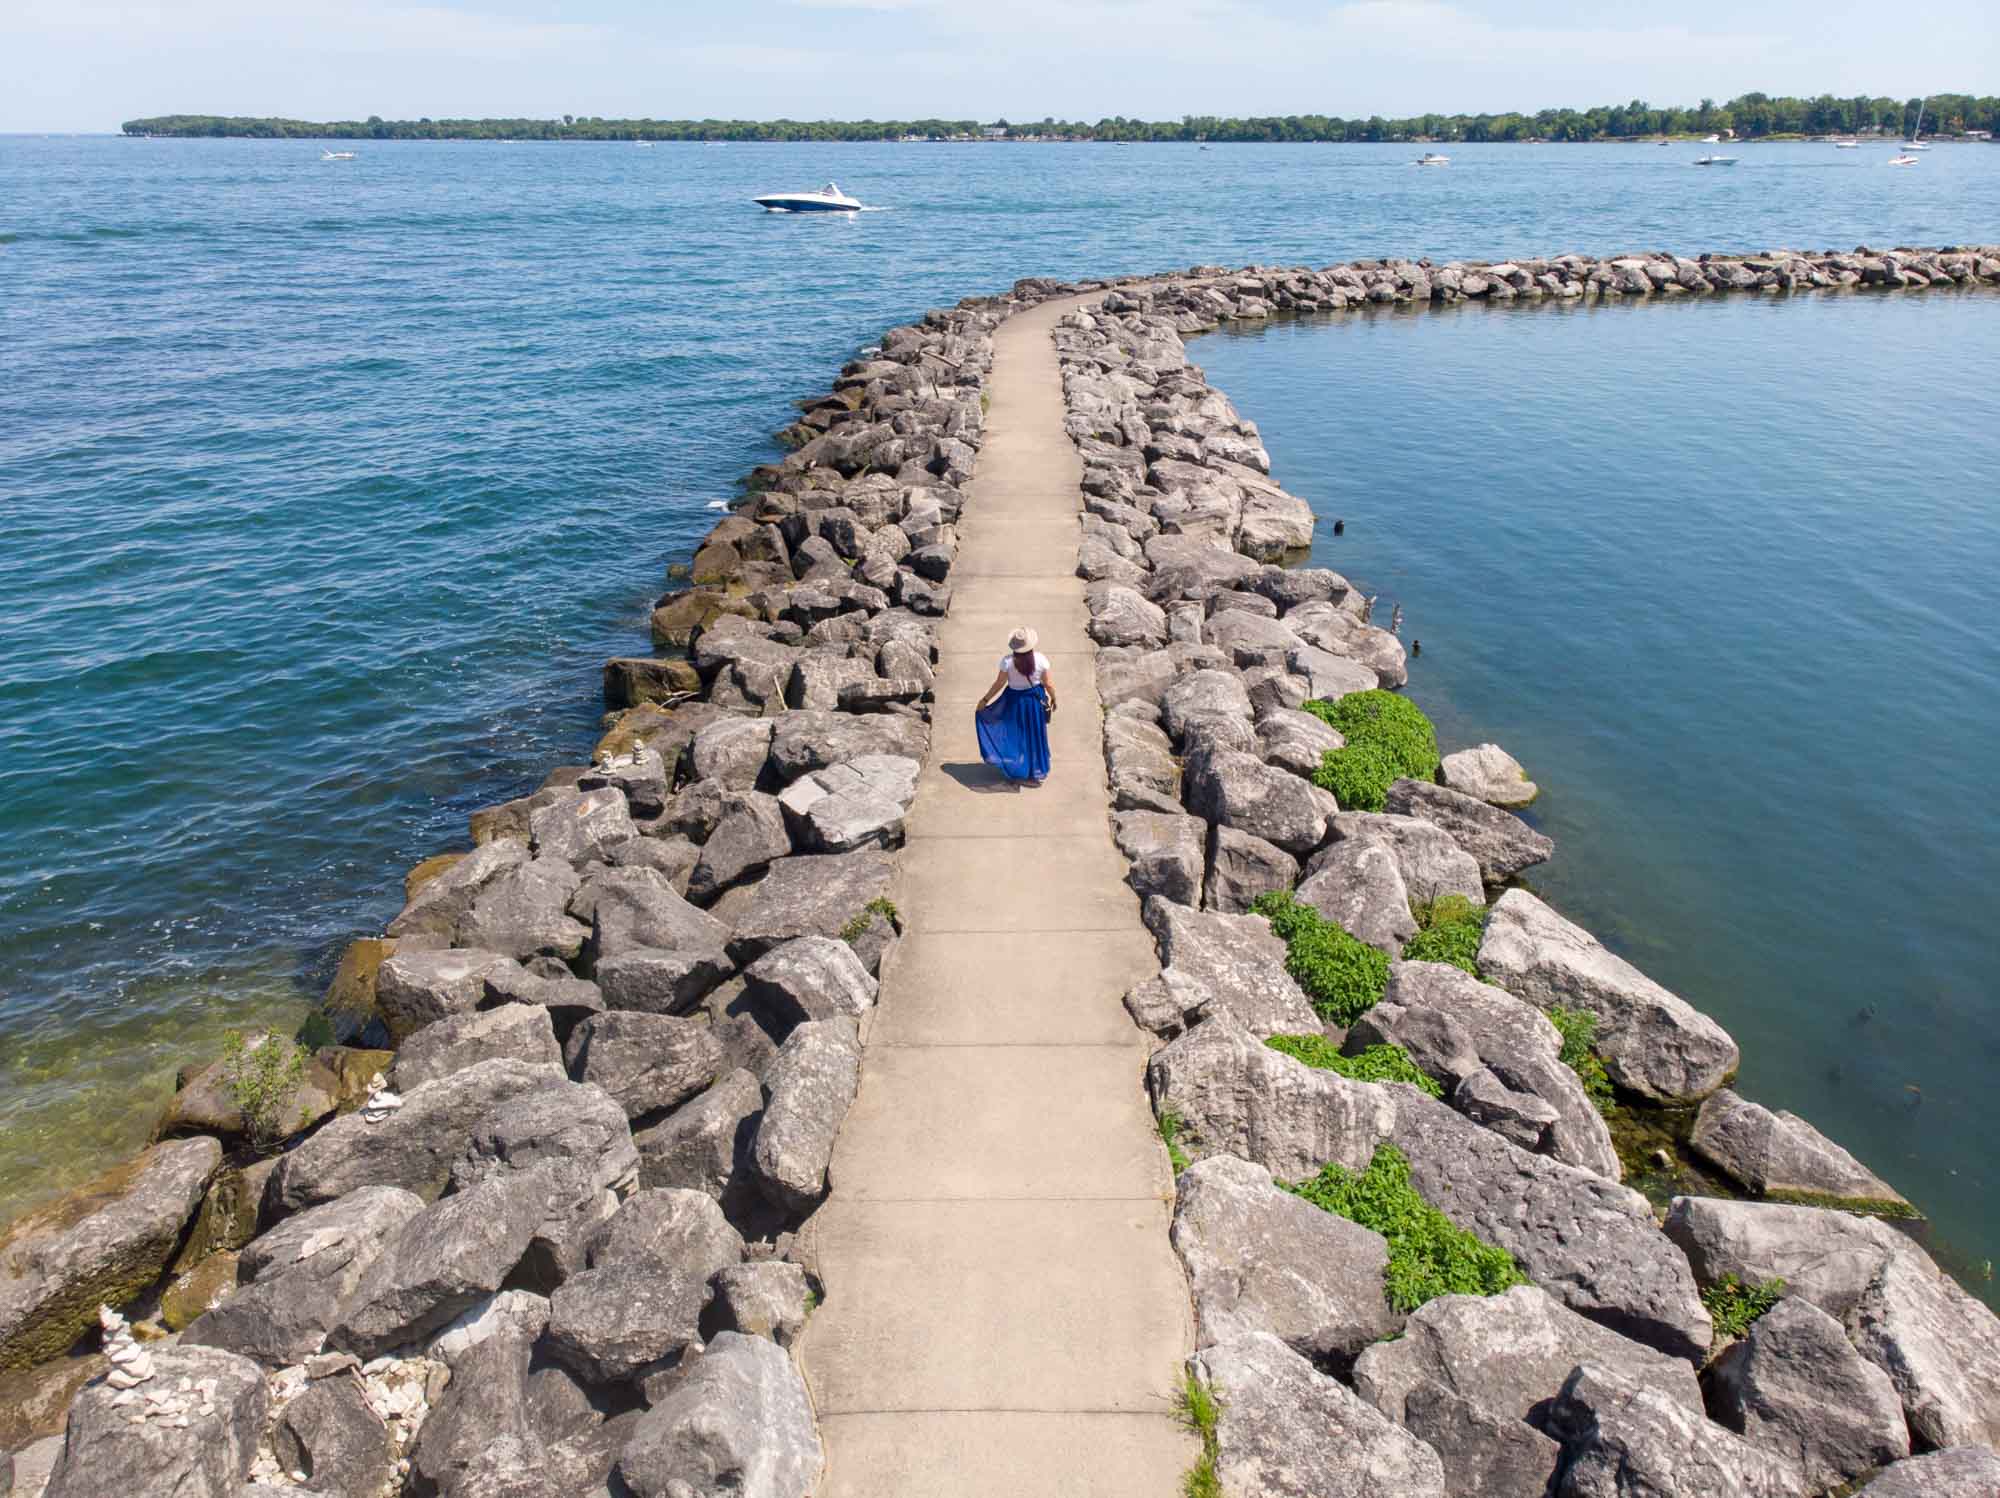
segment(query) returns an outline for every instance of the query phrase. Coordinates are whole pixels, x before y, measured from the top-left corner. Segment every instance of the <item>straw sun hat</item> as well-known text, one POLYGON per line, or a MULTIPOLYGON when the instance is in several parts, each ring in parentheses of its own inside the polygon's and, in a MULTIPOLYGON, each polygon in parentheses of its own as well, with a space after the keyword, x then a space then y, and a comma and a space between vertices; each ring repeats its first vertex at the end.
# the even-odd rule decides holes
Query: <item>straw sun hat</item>
POLYGON ((1034 650, 1038 642, 1038 635, 1034 629, 1024 626, 1015 630, 1009 639, 1009 649, 1015 653, 1023 653, 1034 650))

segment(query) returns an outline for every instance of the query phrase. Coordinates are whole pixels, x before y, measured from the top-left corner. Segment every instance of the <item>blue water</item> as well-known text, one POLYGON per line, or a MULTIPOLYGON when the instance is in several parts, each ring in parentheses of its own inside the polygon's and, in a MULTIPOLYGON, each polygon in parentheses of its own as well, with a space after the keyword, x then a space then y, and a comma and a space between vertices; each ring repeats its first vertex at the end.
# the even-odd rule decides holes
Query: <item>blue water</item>
MULTIPOLYGON (((380 929, 411 861, 462 841, 467 810, 516 793, 593 741, 600 660, 643 644, 648 603, 801 397, 890 324, 1024 275, 1138 272, 1202 262, 1323 262, 1367 254, 1473 255, 2000 239, 2000 151, 1940 147, 1914 172, 1884 170, 1886 152, 1754 146, 1734 170, 1690 170, 1697 147, 1491 147, 1458 149, 1450 172, 1410 171, 1408 147, 1074 147, 363 145, 354 163, 324 164, 314 143, 0 138, 0 1042, 0 1211, 142 1139, 177 1063, 211 1048, 223 1026, 299 1014, 348 937, 380 929), (830 220, 761 215, 748 196, 834 179, 890 212, 830 220)), ((1757 721, 1721 731, 1817 745, 1793 775, 1858 781, 1788 870, 1789 886, 1828 893, 1801 949, 1877 924, 1876 954, 1977 943, 1979 885, 1913 887, 1906 876, 1927 837, 1904 787, 1936 782, 1768 717, 1799 705, 1752 668, 1802 631, 1770 597, 1791 575, 1779 519, 1696 449, 1686 489, 1733 494, 1752 542, 1741 587, 1705 586, 1677 650, 1757 721), (1871 878, 1860 910, 1806 860, 1832 843, 1871 878)), ((1402 400, 1373 399, 1378 363, 1333 390, 1318 352, 1300 378, 1346 413, 1342 440, 1429 444, 1535 394, 1610 461, 1676 404, 1684 432, 1712 434, 1717 409, 1758 422, 1769 460, 1829 468, 1809 412, 1821 377, 1791 329, 1824 327, 1810 307, 1691 394, 1664 394, 1628 345, 1543 331, 1737 326, 1679 309, 1622 309, 1529 324, 1484 364, 1452 360, 1402 400)), ((1572 769, 1511 716, 1468 707, 1463 737, 1501 737, 1551 783, 1567 869, 1590 839, 1629 847, 1631 818, 1683 856, 1652 863, 1601 924, 1681 946, 1714 940, 1704 901, 1662 882, 1710 878, 1706 713, 1647 752, 1682 764, 1697 795, 1639 796, 1625 755, 1572 769)), ((1967 403, 1999 334, 1988 319, 1939 317, 1909 301, 1888 309, 1849 369, 1873 402, 1967 403)), ((1522 612, 1493 607, 1481 623, 1515 682, 1540 692, 1536 733, 1591 740, 1606 719, 1564 651, 1519 634, 1522 612)), ((1941 628, 1886 662, 1884 639, 1834 677, 1843 694, 1993 680, 1992 661, 1941 628)), ((1502 563, 1547 580, 1549 547, 1596 512, 1552 529, 1481 509, 1454 512, 1478 567, 1449 577, 1469 608, 1502 563)), ((1731 1010, 1761 1086, 1797 1033, 1846 1023, 1847 1000, 1782 984, 1758 1002, 1791 1019, 1771 1038, 1731 1010)), ((1868 593, 1908 611, 1935 599, 1936 552, 1875 537, 1860 552, 1868 593)), ((1231 380, 1304 493, 1330 500, 1276 397, 1231 380)), ((1878 512, 1945 498, 1908 480, 1916 427, 1879 430, 1878 512)), ((1300 341, 1334 359, 1363 345, 1438 350, 1429 326, 1412 319, 1300 341)), ((1665 559, 1609 535, 1591 548, 1629 597, 1665 559)), ((1969 1048, 1912 1024, 1908 1068, 1929 1087, 1969 1048)), ((1442 627, 1417 687, 1434 698, 1463 645, 1442 627)), ((1435 537, 1367 525, 1408 566, 1435 537)), ((1446 607, 1409 587, 1413 620, 1446 607)))
POLYGON ((1966 1266, 2000 1255, 2000 1174, 1985 1143, 2000 1036, 1993 928, 1982 907, 2000 883, 2000 808, 1990 788, 2000 726, 2000 625, 1990 609, 2000 556, 2000 294, 1979 291, 1911 302, 1878 296, 1515 309, 1478 307, 1205 337, 1192 350, 1213 381, 1260 422, 1278 478, 1346 527, 1320 530, 1314 555, 1378 596, 1377 619, 1402 604, 1405 639, 1422 642, 1410 689, 1437 721, 1445 749, 1498 740, 1543 788, 1530 816, 1557 840, 1558 856, 1526 882, 1731 1030, 1744 1048, 1743 1090, 1812 1119, 1930 1212, 1948 1253, 1966 1266))

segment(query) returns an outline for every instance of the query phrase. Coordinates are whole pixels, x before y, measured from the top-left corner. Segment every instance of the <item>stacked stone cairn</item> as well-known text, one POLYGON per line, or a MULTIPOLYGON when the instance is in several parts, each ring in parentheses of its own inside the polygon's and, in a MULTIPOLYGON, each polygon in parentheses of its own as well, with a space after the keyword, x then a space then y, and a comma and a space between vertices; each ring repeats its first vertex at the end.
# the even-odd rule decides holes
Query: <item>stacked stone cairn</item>
MULTIPOLYGON (((1505 808, 1532 797, 1517 764, 1493 745, 1446 757, 1440 783, 1396 781, 1382 813, 1345 810, 1309 777, 1342 737, 1301 704, 1407 683, 1405 649, 1338 573, 1296 565, 1314 529, 1310 507, 1276 486, 1258 433, 1188 360, 1182 337, 1234 322, 1364 303, 1850 285, 1906 286, 2000 278, 2000 251, 1690 261, 1643 257, 1470 267, 1384 261, 1320 271, 1211 270, 1118 285, 1057 326, 1069 428, 1086 466, 1078 573, 1087 580, 1115 830, 1163 968, 1126 998, 1134 1020, 1157 1037, 1147 1085, 1183 1153, 1172 1232, 1195 1298, 1198 1350, 1190 1369, 1220 1403, 1211 1459, 1228 1498, 1386 1493, 1402 1498, 1805 1497, 1870 1479, 1869 1496, 2000 1494, 2000 1322, 1888 1221, 1821 1206, 1682 1195, 1661 1219, 1623 1177, 1613 1139, 1543 1011, 1558 1006, 1595 1015, 1597 1052, 1624 1109, 1696 1111, 1690 1147, 1755 1198, 1793 1195, 1908 1211, 1894 1191, 1799 1117, 1769 1111, 1727 1089, 1740 1057, 1728 1034, 1513 881, 1554 846, 1505 808), (1385 1143, 1402 1151, 1415 1189, 1456 1225, 1508 1251, 1530 1283, 1493 1296, 1443 1295, 1404 1315, 1384 1292, 1385 1238, 1285 1190, 1333 1163, 1359 1172, 1385 1143), (1346 1031, 1321 1019, 1287 969, 1287 946, 1249 903, 1280 889, 1391 959, 1384 997, 1346 1031), (1452 965, 1400 959, 1419 905, 1449 894, 1489 907, 1473 976, 1452 965), (1321 1035, 1348 1053, 1397 1044, 1443 1095, 1314 1068, 1264 1043, 1272 1035, 1321 1035), (1751 1287, 1782 1279, 1784 1296, 1740 1338, 1718 1337, 1700 1292, 1731 1278, 1751 1287)), ((1046 298, 1090 289, 1037 284, 1046 298)))
POLYGON ((276 1112, 291 1130, 280 1152, 255 1151, 221 1065, 190 1068, 156 1145, 142 1158, 13 1227, 0 1247, 0 1367, 44 1390, 101 1360, 67 1357, 105 1300, 146 1317, 138 1344, 118 1317, 103 1324, 111 1372, 89 1381, 9 1468, 8 1484, 55 1498, 424 1494, 444 1498, 803 1497, 820 1482, 822 1454, 809 1398, 789 1349, 818 1293, 798 1231, 824 1196, 833 1141, 857 1087, 862 1036, 896 927, 892 862, 928 743, 936 622, 949 608, 957 522, 980 441, 992 330, 1016 303, 1005 299, 937 312, 887 334, 783 435, 795 450, 753 476, 749 497, 717 523, 652 618, 654 653, 606 663, 604 732, 591 764, 555 770, 532 794, 472 814, 469 847, 419 864, 385 933, 349 949, 325 1006, 337 1043, 312 1054, 276 1112))

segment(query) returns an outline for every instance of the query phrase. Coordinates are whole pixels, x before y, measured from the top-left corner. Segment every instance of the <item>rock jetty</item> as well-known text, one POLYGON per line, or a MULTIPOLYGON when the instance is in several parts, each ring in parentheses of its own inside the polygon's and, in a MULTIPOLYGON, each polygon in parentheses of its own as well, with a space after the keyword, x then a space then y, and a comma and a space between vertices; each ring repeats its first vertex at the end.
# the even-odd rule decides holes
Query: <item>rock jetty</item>
POLYGON ((1341 576, 1297 565, 1317 520, 1275 482, 1259 434, 1188 360, 1183 339, 1227 322, 1397 304, 1951 287, 2000 281, 2000 247, 1243 269, 1081 284, 1029 281, 889 331, 781 434, 793 450, 752 480, 651 613, 652 650, 605 663, 603 734, 591 759, 469 819, 468 842, 411 870, 401 912, 342 959, 309 1047, 272 1035, 192 1066, 152 1148, 0 1234, 0 1497, 190 1496, 805 1498, 824 1465, 810 1396, 789 1352, 821 1289, 796 1251, 854 1092, 883 959, 900 937, 891 879, 929 733, 936 644, 982 429, 993 330, 1013 311, 1087 294, 1056 331, 1069 429, 1085 465, 1077 569, 1086 581, 1116 832, 1162 963, 1126 1004, 1158 1041, 1147 1082, 1183 1169, 1172 1226, 1201 1328, 1189 1375, 1221 1397, 1205 1456, 1227 1494, 1816 1494, 1885 1468, 1871 1492, 1992 1493, 2000 1463, 2000 1323, 1886 1222, 1842 1209, 1908 1210, 1893 1190, 1806 1123, 1728 1091, 1738 1052, 1724 1031, 1510 881, 1554 850, 1514 812, 1536 794, 1521 765, 1490 744, 1390 780, 1365 807, 1324 784, 1329 758, 1374 741, 1340 709, 1408 683, 1405 644, 1341 576), (1400 1160, 1403 1187, 1512 1266, 1497 1293, 1391 1294, 1404 1246, 1290 1188, 1400 1160), (1756 1200, 1681 1196, 1664 1221, 1628 1186, 1599 1105, 1700 1109, 1690 1146, 1756 1200), (1723 1336, 1712 1312, 1735 1287, 1778 1307, 1723 1336))

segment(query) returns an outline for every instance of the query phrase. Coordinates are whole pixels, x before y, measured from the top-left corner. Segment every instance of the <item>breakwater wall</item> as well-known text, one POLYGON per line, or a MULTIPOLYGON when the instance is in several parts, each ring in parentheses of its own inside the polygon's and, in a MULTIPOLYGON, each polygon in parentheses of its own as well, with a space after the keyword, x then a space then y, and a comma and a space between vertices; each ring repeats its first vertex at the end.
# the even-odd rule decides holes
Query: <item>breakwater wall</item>
POLYGON ((1818 1285, 1814 1245, 1840 1243, 1844 1278, 1793 1298, 1833 1318, 1848 1358, 1811 1322, 1827 1363, 1885 1369, 1906 1449, 1990 1438, 1989 1321, 1891 1228, 1846 1214, 1734 1201, 1676 1204, 1666 1232, 1623 1185, 1608 1130, 1535 1007, 1587 1011, 1623 1107, 1703 1104, 1696 1140, 1749 1187, 1895 1195, 1805 1126, 1713 1089, 1735 1064, 1728 1038, 1517 889, 1491 902, 1476 963, 1517 997, 1399 961, 1373 1005, 1331 1034, 1256 898, 1282 891, 1387 960, 1453 895, 1471 908, 1546 849, 1490 801, 1520 794, 1507 761, 1485 752, 1436 781, 1397 780, 1381 813, 1348 809, 1313 777, 1346 738, 1303 706, 1404 684, 1403 648, 1337 575, 1280 565, 1311 537, 1311 506, 1274 485, 1257 433, 1187 362, 1182 338, 1226 322, 1388 303, 1946 286, 2000 280, 2000 250, 1712 257, 1575 257, 1470 267, 1387 260, 1321 270, 1216 270, 1077 286, 1034 280, 891 331, 785 431, 794 448, 710 534, 652 617, 653 651, 605 664, 606 727, 591 765, 557 768, 533 794, 473 814, 470 848, 423 861, 387 931, 351 947, 304 1046, 273 1035, 189 1068, 155 1147, 0 1235, 0 1493, 585 1493, 810 1492, 821 1461, 809 1398, 786 1350, 819 1292, 791 1236, 823 1195, 832 1143, 854 1092, 879 966, 897 939, 892 854, 926 752, 935 621, 950 609, 954 532, 980 446, 992 329, 1014 310, 1086 291, 1102 299, 1059 331, 1071 428, 1087 464, 1082 539, 1118 824, 1164 965, 1127 1003, 1161 1041, 1149 1084, 1188 1152, 1175 1228, 1203 1329, 1197 1371, 1226 1397, 1219 1452, 1245 1493, 1284 1440, 1347 1442, 1323 1461, 1411 1493, 1477 1463, 1549 1473, 1587 1438, 1473 1395, 1482 1347, 1537 1339, 1559 1350, 1505 1375, 1584 1429, 1623 1377, 1667 1392, 1657 1421, 1704 1453, 1717 1442, 1688 1389, 1714 1329, 1699 1293, 1729 1274, 1818 1285), (1383 1239, 1277 1189, 1332 1162, 1361 1169, 1383 1141, 1402 1149, 1418 1189, 1509 1250, 1535 1286, 1403 1314, 1382 1294, 1383 1239), (1326 1049, 1396 1045, 1445 1100, 1307 1065, 1263 1041, 1316 1033, 1326 1049), (1395 1327, 1432 1362, 1364 1375, 1395 1327), (1940 1365, 1974 1368, 1970 1394, 1937 1392, 1940 1365), (1610 1370, 1580 1393, 1569 1375, 1583 1362, 1610 1370))
POLYGON ((1518 883, 1554 846, 1515 813, 1537 790, 1499 745, 1437 756, 1401 638, 1338 573, 1286 564, 1311 542, 1312 508, 1275 484, 1257 431, 1188 359, 1182 338, 1230 322, 1393 302, 1949 285, 2000 280, 2000 255, 1985 250, 1687 260, 1645 256, 1442 267, 1393 260, 1317 270, 1209 270, 1118 285, 1058 326, 1069 430, 1086 464, 1078 571, 1087 581, 1116 833, 1163 965, 1126 1003, 1158 1041, 1147 1083, 1179 1168, 1173 1240, 1188 1273, 1199 1328, 1193 1370, 1219 1404, 1206 1458, 1226 1492, 1280 1492, 1287 1471, 1403 1494, 1826 1493, 1884 1471, 1871 1492, 1989 1492, 2000 1479, 2000 1321, 1884 1219, 1916 1215, 1894 1189, 1801 1118, 1768 1111, 1728 1087, 1741 1057, 1721 1026, 1614 955, 1518 883), (1409 1213, 1432 1212, 1491 1252, 1479 1275, 1421 1283, 1425 1244, 1409 1213), (1670 1179, 1695 1161, 1741 1195, 1677 1194, 1660 1211, 1623 1182, 1630 1164, 1670 1179))

